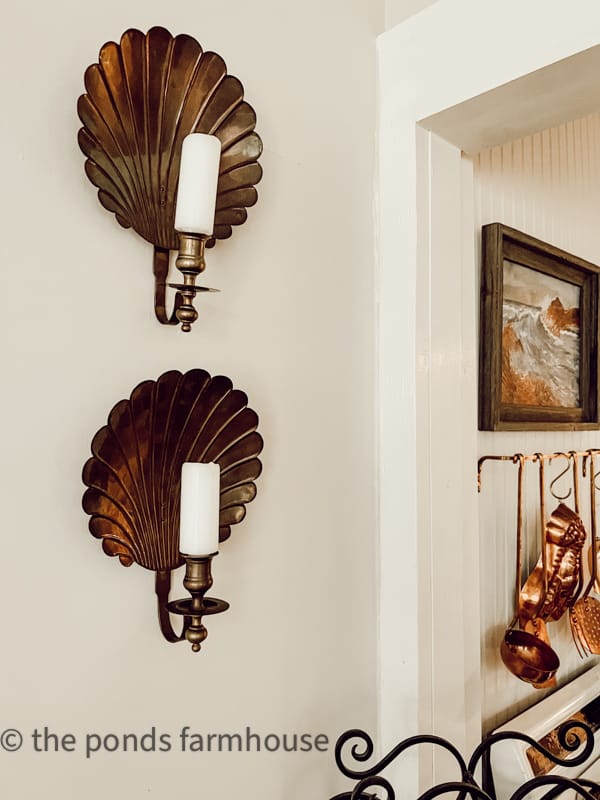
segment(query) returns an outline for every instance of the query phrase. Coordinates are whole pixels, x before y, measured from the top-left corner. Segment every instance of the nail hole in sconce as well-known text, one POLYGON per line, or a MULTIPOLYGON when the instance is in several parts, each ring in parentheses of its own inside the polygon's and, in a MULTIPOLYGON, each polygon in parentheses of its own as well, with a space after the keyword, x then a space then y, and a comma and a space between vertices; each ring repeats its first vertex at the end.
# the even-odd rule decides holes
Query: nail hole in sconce
POLYGON ((155 572, 160 630, 169 642, 188 641, 196 652, 207 635, 202 616, 220 613, 230 606, 224 601, 204 596, 212 585, 211 562, 220 544, 230 537, 232 527, 244 519, 247 505, 257 495, 255 482, 263 468, 258 458, 264 443, 257 431, 258 415, 247 406, 247 396, 222 375, 213 377, 200 368, 183 374, 174 370, 138 385, 127 399, 114 405, 107 422, 95 435, 91 444, 92 456, 83 467, 83 483, 88 487, 83 496, 83 510, 90 515, 89 531, 101 541, 105 554, 118 557, 125 567, 135 563, 155 572), (192 597, 169 602, 171 571, 186 562, 184 585, 192 597), (182 632, 177 634, 171 625, 171 613, 183 618, 182 632))
POLYGON ((205 268, 204 250, 232 234, 233 227, 247 221, 247 208, 257 202, 256 186, 263 174, 257 161, 262 151, 262 141, 254 129, 257 115, 244 98, 243 86, 238 79, 228 74, 224 60, 214 52, 204 52, 196 39, 184 34, 173 37, 165 28, 154 27, 145 34, 133 28, 124 33, 119 44, 110 41, 101 48, 98 63, 92 64, 85 72, 85 93, 78 100, 78 113, 83 126, 78 133, 79 146, 86 157, 85 172, 98 191, 99 202, 126 228, 131 227, 154 247, 155 315, 162 324, 180 325, 187 332, 198 316, 193 304, 196 293, 218 290, 195 285, 196 278, 205 268), (183 283, 167 283, 170 250, 178 250, 177 266, 183 276, 183 283), (174 311, 169 315, 166 309, 166 285, 176 289, 174 311))

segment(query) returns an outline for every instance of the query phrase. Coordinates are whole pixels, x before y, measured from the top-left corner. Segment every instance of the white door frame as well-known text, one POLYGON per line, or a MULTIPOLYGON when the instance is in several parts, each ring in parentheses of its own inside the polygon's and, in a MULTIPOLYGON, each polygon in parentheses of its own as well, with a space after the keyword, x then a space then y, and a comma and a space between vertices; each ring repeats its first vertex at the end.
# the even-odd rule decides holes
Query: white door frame
MULTIPOLYGON (((536 121, 548 124, 548 93, 536 104, 534 72, 600 44, 600 4, 593 0, 459 0, 441 0, 378 38, 379 102, 378 134, 377 221, 379 551, 380 583, 379 634, 379 743, 384 752, 404 737, 427 731, 447 736, 467 752, 479 739, 481 727, 478 528, 475 483, 476 456, 476 319, 474 229, 470 162, 461 157, 461 147, 478 139, 474 129, 490 144, 505 140, 505 130, 536 130, 536 121), (435 134, 444 131, 444 114, 451 115, 452 145, 435 134), (521 102, 511 103, 512 82, 521 102), (531 103, 523 105, 523 86, 531 96, 531 103), (487 113, 477 113, 480 95, 487 113)), ((409 798, 445 768, 428 755, 418 764, 416 757, 401 758, 392 777, 409 798)))

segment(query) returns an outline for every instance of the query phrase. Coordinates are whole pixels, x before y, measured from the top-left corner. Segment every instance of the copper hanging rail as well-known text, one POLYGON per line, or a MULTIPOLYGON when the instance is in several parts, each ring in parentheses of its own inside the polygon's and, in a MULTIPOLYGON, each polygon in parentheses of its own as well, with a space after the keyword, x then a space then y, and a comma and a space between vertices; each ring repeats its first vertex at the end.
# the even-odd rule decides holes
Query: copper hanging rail
POLYGON ((586 459, 592 455, 600 454, 600 449, 592 448, 582 451, 559 451, 551 453, 537 453, 525 455, 520 453, 516 453, 512 455, 487 455, 483 456, 478 459, 477 479, 477 488, 479 493, 481 490, 481 480, 483 463, 490 460, 497 461, 509 461, 514 464, 518 464, 520 460, 536 462, 543 460, 550 461, 559 458, 563 458, 570 461, 573 457, 582 458, 583 469, 585 475, 585 469, 586 459))

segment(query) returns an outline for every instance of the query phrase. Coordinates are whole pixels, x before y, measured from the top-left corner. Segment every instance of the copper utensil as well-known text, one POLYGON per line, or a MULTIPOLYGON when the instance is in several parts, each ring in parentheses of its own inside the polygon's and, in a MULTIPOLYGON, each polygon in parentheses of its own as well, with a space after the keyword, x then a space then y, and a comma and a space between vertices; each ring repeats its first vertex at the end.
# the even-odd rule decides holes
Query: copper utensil
POLYGON ((589 595, 597 580, 597 546, 594 459, 593 451, 588 452, 590 460, 590 497, 591 539, 590 547, 591 555, 591 572, 589 581, 581 598, 574 604, 572 614, 579 641, 584 651, 590 654, 600 654, 600 600, 589 595))
MULTIPOLYGON (((545 685, 553 679, 560 664, 558 656, 549 644, 533 633, 514 628, 519 618, 517 613, 506 631, 500 647, 501 658, 508 670, 518 678, 535 686, 545 685)), ((518 611, 521 592, 521 573, 523 502, 523 471, 525 459, 521 454, 515 457, 519 461, 518 476, 517 519, 517 546, 515 596, 515 606, 518 611)))
POLYGON ((554 678, 560 665, 558 654, 548 645, 531 633, 513 628, 509 628, 505 634, 500 650, 503 662, 510 672, 520 679, 531 684, 536 688, 546 688, 554 678))
MULTIPOLYGON (((575 601, 569 608, 569 621, 573 640, 580 657, 584 658, 586 645, 581 636, 578 623, 578 618, 577 613, 574 608, 583 588, 583 565, 579 573, 580 576, 575 601)), ((574 451, 570 451, 569 455, 572 461, 573 471, 573 487, 575 510, 578 515, 580 513, 579 472, 578 454, 574 451)), ((587 552, 591 553, 591 549, 587 552)), ((590 567, 590 573, 592 568, 590 567)))
MULTIPOLYGON (((595 555, 596 561, 596 572, 598 571, 597 564, 598 557, 599 553, 599 540, 596 535, 594 546, 590 546, 588 553, 588 560, 590 575, 593 569, 592 559, 595 555)), ((594 582, 593 590, 596 594, 600 594, 600 580, 597 573, 595 584, 594 582)), ((595 489, 597 489, 596 479, 600 473, 599 471, 593 478, 595 486, 595 489)))
MULTIPOLYGON (((553 653, 557 655, 552 648, 547 627, 545 622, 538 618, 526 622, 524 631, 533 635, 541 642, 548 646, 553 653)), ((542 689, 555 688, 557 684, 556 674, 553 672, 548 677, 544 676, 538 681, 533 682, 534 689, 542 689)))
POLYGON ((581 590, 581 553, 586 537, 586 531, 580 516, 561 501, 546 523, 545 521, 544 458, 539 453, 540 499, 540 525, 542 533, 541 555, 535 567, 528 577, 520 594, 519 613, 521 627, 525 627, 525 621, 537 618, 546 621, 550 619, 557 620, 572 606, 581 590))
MULTIPOLYGON (((599 552, 598 547, 599 541, 597 537, 594 549, 590 546, 588 553, 588 565, 590 573, 592 572, 593 566, 592 560, 594 551, 597 559, 599 552)), ((600 594, 600 581, 597 576, 596 581, 594 585, 593 590, 595 593, 600 594)))
MULTIPOLYGON (((537 459, 540 466, 539 472, 540 516, 541 557, 542 562, 539 566, 543 576, 548 576, 547 567, 549 561, 546 548, 545 513, 545 492, 544 469, 545 462, 542 454, 537 454, 537 459), (543 558, 547 559, 544 564, 543 558)), ((524 630, 534 636, 549 647, 556 656, 552 649, 546 624, 543 618, 536 617, 527 620, 521 619, 521 624, 524 630)), ((534 688, 538 689, 555 688, 557 683, 555 672, 548 675, 541 675, 540 680, 532 681, 534 688)), ((519 599, 519 613, 523 616, 522 600, 525 593, 525 587, 522 588, 519 599)), ((544 583, 542 605, 546 596, 548 580, 544 577, 544 583)))

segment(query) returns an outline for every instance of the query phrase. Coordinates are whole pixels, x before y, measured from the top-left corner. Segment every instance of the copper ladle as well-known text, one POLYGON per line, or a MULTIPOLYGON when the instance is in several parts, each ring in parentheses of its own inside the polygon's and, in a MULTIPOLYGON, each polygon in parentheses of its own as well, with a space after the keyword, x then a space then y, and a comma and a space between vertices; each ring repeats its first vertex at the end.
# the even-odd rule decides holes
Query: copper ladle
MULTIPOLYGON (((525 457, 520 454, 515 457, 518 461, 517 534, 517 559, 515 597, 515 605, 517 612, 505 634, 500 647, 502 661, 510 672, 520 679, 536 686, 544 685, 553 679, 560 665, 559 657, 546 641, 527 631, 516 629, 521 592, 523 499, 523 476, 525 457)), ((540 484, 543 489, 543 459, 540 463, 540 484)), ((543 620, 535 620, 539 623, 545 628, 543 620)))

